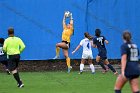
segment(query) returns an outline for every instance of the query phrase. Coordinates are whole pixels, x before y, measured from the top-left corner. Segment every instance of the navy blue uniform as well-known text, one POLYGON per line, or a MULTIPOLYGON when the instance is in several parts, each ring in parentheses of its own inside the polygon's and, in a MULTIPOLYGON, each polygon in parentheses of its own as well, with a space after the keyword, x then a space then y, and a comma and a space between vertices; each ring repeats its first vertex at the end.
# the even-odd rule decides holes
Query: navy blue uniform
POLYGON ((4 64, 7 68, 8 65, 7 58, 7 55, 4 53, 2 48, 3 46, 4 45, 0 44, 0 63, 4 64))
POLYGON ((131 79, 139 77, 140 73, 139 62, 138 63, 139 57, 138 59, 139 53, 139 51, 136 44, 133 44, 129 42, 128 43, 124 43, 121 47, 121 55, 127 54, 125 55, 127 55, 127 59, 125 71, 125 76, 129 79, 131 79))
POLYGON ((107 59, 107 52, 104 42, 106 39, 104 36, 101 36, 97 37, 97 36, 93 39, 93 43, 97 46, 99 54, 98 52, 98 56, 102 57, 101 58, 101 59, 105 60, 103 59, 107 59))

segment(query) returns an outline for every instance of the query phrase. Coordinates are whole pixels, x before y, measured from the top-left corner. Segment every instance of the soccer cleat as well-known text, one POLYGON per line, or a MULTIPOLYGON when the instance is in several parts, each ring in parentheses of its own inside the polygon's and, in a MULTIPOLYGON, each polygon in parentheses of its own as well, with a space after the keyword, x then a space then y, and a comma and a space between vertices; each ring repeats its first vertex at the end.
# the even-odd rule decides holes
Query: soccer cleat
POLYGON ((114 71, 114 75, 118 75, 118 74, 117 70, 115 73, 114 71))
POLYGON ((72 68, 72 66, 71 66, 69 67, 68 68, 68 72, 69 74, 72 68))
POLYGON ((21 88, 24 87, 24 83, 23 85, 22 80, 20 80, 20 83, 17 83, 17 87, 21 88))
POLYGON ((79 75, 83 73, 81 70, 78 74, 79 74, 79 75))
POLYGON ((104 70, 101 72, 104 74, 110 70, 108 69, 104 70))
POLYGON ((59 56, 56 56, 52 59, 59 59, 59 56))
POLYGON ((90 73, 93 74, 95 74, 95 72, 90 73))
POLYGON ((11 74, 9 70, 6 71, 7 75, 10 75, 11 74))
POLYGON ((19 84, 18 87, 20 88, 24 87, 24 84, 19 84))

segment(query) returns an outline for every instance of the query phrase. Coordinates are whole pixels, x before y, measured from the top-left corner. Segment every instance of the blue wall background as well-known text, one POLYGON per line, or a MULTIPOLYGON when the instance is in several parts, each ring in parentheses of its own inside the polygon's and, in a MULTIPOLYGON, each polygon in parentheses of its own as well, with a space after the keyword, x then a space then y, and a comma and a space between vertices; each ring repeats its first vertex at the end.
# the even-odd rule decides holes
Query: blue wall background
MULTIPOLYGON (((26 49, 25 50, 22 54, 22 59, 27 60, 41 60, 52 59, 55 55, 55 45, 56 43, 61 41, 62 25, 62 20, 64 12, 64 11, 68 10, 72 12, 73 13, 74 23, 74 27, 75 31, 73 36, 71 38, 71 47, 69 51, 69 56, 74 59, 80 59, 82 54, 82 48, 73 55, 71 55, 72 49, 73 51, 78 44, 79 44, 80 40, 84 38, 84 32, 88 31, 90 34, 94 35, 94 31, 96 28, 100 28, 102 30, 102 34, 106 36, 110 43, 107 47, 108 51, 108 57, 109 59, 113 59, 120 58, 120 45, 123 43, 121 35, 123 31, 127 29, 130 30, 133 36, 133 41, 138 44, 139 47, 140 45, 139 41, 140 41, 139 35, 140 37, 140 10, 139 6, 140 4, 140 0, 13 0, 0 0, 0 37, 8 38, 7 37, 7 28, 12 25, 15 29, 15 33, 17 37, 18 36, 22 38, 26 45, 26 49)), ((93 48, 93 54, 94 58, 95 58, 97 54, 97 50, 93 48)), ((60 58, 63 59, 63 55, 61 50, 61 53, 60 58)))

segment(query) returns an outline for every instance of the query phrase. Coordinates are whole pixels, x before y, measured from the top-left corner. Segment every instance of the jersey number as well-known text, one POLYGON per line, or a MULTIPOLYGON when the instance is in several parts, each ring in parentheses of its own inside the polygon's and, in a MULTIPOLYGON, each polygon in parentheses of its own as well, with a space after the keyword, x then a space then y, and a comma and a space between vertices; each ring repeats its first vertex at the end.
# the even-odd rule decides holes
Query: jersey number
POLYGON ((138 61, 138 50, 136 49, 131 49, 130 52, 131 52, 130 59, 132 61, 138 61))
POLYGON ((96 39, 101 43, 99 44, 103 45, 103 37, 100 37, 96 39))
POLYGON ((89 44, 88 42, 87 47, 89 50, 89 44))

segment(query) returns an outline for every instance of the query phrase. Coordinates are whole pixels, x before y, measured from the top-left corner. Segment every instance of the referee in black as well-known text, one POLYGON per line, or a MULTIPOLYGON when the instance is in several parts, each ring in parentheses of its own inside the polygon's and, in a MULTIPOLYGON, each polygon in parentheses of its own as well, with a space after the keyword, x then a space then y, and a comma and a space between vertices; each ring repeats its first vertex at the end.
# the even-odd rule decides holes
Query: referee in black
POLYGON ((22 40, 18 37, 14 36, 14 29, 15 28, 12 27, 8 28, 8 36, 9 36, 5 41, 3 46, 3 50, 7 53, 8 57, 7 55, 8 59, 8 68, 12 73, 14 77, 17 82, 19 88, 25 87, 24 86, 24 85, 21 80, 19 76, 19 74, 17 70, 20 59, 20 54, 25 48, 25 46, 22 40))

